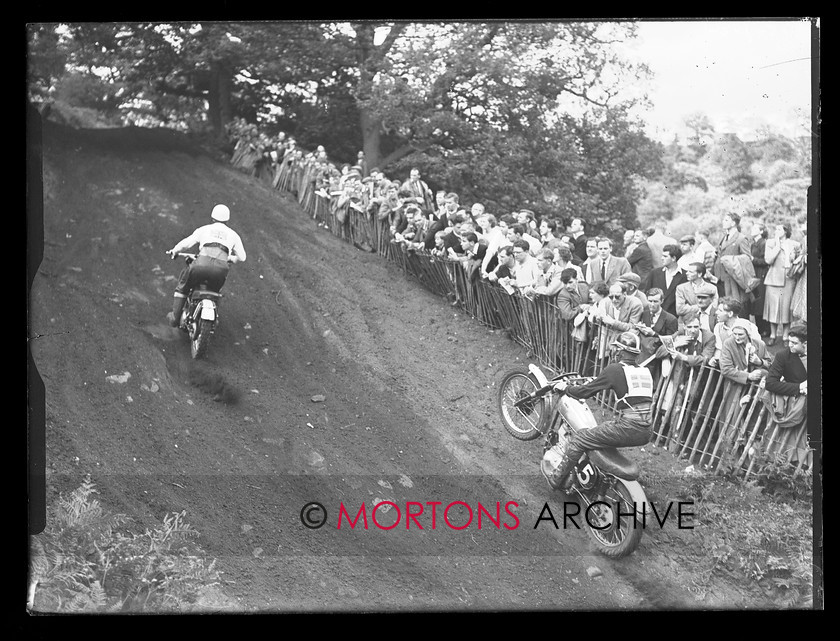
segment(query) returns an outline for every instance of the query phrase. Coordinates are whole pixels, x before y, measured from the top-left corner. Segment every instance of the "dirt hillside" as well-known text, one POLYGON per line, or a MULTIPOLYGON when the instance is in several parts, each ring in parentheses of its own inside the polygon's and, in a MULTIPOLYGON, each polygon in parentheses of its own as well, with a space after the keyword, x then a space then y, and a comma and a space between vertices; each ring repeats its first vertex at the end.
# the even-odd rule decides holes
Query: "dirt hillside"
MULTIPOLYGON (((583 530, 534 527, 544 501, 561 510, 538 471, 539 443, 519 443, 505 434, 495 414, 495 383, 505 370, 528 361, 525 352, 501 333, 487 329, 409 279, 381 257, 358 250, 317 227, 290 196, 273 191, 172 136, 133 130, 83 134, 48 126, 43 140, 44 256, 31 290, 31 351, 45 387, 48 501, 91 474, 109 508, 148 524, 181 509, 201 535, 200 543, 224 571, 223 598, 209 607, 249 611, 318 611, 751 607, 758 603, 727 588, 697 596, 664 532, 646 535, 637 554, 614 563, 596 554, 583 530), (248 260, 232 268, 220 307, 221 322, 204 361, 192 362, 185 337, 164 322, 181 262, 171 262, 163 252, 208 220, 211 207, 221 201, 232 209, 231 225, 243 238, 248 260), (380 499, 442 503, 433 528, 430 507, 407 529, 405 518, 392 530, 337 527, 342 502, 353 515, 380 499), (495 527, 488 519, 459 531, 443 525, 441 511, 452 501, 501 508, 502 523, 515 525, 504 504, 515 500, 518 528, 495 527), (314 500, 328 508, 327 527, 309 530, 301 523, 301 507, 314 500)), ((452 523, 466 523, 466 508, 459 504, 447 514, 452 523)), ((396 510, 378 519, 393 524, 396 510)))

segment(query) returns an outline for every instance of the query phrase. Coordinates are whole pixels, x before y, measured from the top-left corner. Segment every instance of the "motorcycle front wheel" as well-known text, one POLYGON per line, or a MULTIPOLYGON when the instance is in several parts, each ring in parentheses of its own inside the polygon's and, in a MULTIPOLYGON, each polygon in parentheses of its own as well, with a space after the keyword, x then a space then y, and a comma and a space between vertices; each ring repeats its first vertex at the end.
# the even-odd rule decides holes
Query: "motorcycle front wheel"
POLYGON ((527 397, 540 388, 539 384, 533 374, 523 369, 514 369, 504 374, 500 384, 497 398, 499 410, 505 430, 518 440, 528 441, 536 439, 542 434, 540 428, 546 418, 547 403, 544 397, 531 400, 517 408, 514 403, 527 397))
POLYGON ((206 353, 207 345, 210 339, 213 327, 213 322, 208 320, 199 319, 195 326, 195 330, 191 340, 191 355, 193 359, 199 359, 206 353))
POLYGON ((611 558, 622 558, 631 554, 638 546, 643 533, 643 521, 636 511, 633 498, 625 485, 619 479, 608 491, 588 508, 585 516, 586 530, 602 554, 611 558))

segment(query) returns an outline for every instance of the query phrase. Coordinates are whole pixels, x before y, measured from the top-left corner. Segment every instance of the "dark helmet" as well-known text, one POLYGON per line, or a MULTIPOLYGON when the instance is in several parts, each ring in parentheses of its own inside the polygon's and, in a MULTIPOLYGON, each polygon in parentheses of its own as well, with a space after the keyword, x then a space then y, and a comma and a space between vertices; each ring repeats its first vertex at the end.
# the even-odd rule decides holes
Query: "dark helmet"
POLYGON ((611 344, 611 346, 615 346, 626 352, 637 355, 640 353, 640 340, 638 335, 629 331, 627 331, 620 334, 611 344))

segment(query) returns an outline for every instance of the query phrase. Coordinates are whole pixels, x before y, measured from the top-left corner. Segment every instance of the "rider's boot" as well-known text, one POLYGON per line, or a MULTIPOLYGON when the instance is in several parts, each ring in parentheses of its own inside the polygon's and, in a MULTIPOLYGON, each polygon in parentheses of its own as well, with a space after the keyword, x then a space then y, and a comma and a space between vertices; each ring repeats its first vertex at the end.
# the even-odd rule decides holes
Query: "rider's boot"
POLYGON ((571 473, 574 466, 573 462, 565 458, 559 467, 555 468, 544 458, 539 465, 542 473, 552 490, 568 491, 573 486, 573 479, 571 473))
POLYGON ((172 311, 167 314, 167 318, 171 326, 177 328, 180 323, 180 318, 186 299, 182 296, 175 295, 173 299, 173 304, 172 311))

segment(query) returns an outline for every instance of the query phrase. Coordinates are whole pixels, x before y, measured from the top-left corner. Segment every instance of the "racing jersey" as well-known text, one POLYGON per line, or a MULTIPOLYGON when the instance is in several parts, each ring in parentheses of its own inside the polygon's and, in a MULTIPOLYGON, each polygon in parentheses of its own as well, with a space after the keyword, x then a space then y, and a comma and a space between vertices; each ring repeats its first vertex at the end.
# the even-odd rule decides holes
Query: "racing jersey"
POLYGON ((652 379, 647 368, 628 365, 620 362, 608 365, 595 379, 583 385, 569 386, 565 389, 565 393, 577 399, 584 399, 592 397, 602 391, 613 390, 617 399, 622 400, 631 407, 641 403, 649 403, 652 398, 652 379))
POLYGON ((242 262, 246 261, 246 254, 240 236, 225 224, 220 222, 215 222, 198 228, 192 234, 181 241, 173 248, 174 252, 184 251, 198 244, 200 255, 204 246, 222 246, 233 259, 233 262, 242 262))

